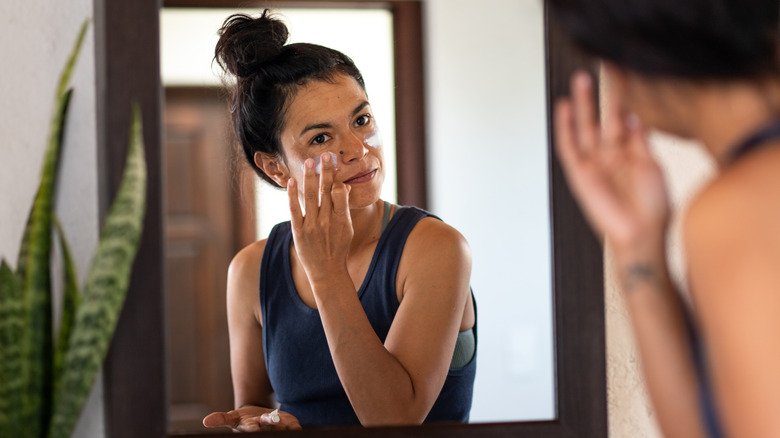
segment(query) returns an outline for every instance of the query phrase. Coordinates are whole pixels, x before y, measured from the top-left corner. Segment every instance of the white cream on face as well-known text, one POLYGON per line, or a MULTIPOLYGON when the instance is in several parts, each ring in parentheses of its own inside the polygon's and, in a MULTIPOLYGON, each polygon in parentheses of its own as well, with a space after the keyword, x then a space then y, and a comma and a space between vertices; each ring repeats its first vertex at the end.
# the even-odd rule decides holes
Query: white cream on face
MULTIPOLYGON (((315 163, 315 174, 320 175, 322 171, 321 155, 316 155, 318 156, 312 157, 315 163)), ((334 169, 334 170, 338 170, 338 164, 337 155, 334 153, 329 151, 331 158, 331 163, 334 169)), ((305 171, 305 162, 301 164, 301 169, 305 171)))
POLYGON ((378 148, 382 147, 382 143, 383 144, 380 132, 377 127, 369 137, 365 138, 364 143, 371 147, 378 148))

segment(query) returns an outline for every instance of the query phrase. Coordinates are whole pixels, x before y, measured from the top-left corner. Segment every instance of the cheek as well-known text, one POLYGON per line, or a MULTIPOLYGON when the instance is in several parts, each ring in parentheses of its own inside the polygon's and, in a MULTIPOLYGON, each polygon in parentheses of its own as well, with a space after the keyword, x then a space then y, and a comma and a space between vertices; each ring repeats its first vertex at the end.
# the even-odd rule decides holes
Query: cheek
MULTIPOLYGON (((318 156, 313 157, 315 162, 315 172, 318 176, 322 172, 322 168, 321 155, 316 155, 318 156)), ((338 157, 335 153, 328 151, 331 157, 331 162, 333 165, 335 170, 338 170, 338 157)))
MULTIPOLYGON (((315 163, 315 174, 320 175, 322 171, 321 153, 313 156, 309 157, 297 157, 290 159, 290 168, 295 169, 300 172, 299 178, 303 178, 305 171, 305 162, 308 158, 312 158, 315 163)), ((338 170, 338 156, 334 153, 329 151, 331 158, 331 162, 333 165, 335 170, 338 170)))
POLYGON ((380 131, 378 126, 371 134, 364 139, 364 143, 369 146, 375 148, 382 148, 383 143, 380 131))

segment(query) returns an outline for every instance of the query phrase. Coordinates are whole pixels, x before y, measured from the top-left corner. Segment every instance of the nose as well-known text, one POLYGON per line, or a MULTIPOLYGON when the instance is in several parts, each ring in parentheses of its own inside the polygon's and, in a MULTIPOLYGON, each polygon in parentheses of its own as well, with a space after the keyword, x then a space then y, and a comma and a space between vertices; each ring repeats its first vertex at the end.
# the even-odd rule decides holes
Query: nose
POLYGON ((363 137, 351 132, 350 132, 340 146, 339 151, 341 162, 348 163, 354 161, 359 161, 367 155, 368 151, 367 145, 364 142, 363 137))

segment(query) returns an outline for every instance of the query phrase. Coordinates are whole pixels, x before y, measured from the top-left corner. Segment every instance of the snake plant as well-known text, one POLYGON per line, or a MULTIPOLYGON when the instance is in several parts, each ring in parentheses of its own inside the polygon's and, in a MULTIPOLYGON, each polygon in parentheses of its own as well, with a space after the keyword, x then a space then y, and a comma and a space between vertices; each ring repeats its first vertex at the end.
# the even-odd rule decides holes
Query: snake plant
POLYGON ((71 94, 68 83, 88 26, 86 21, 81 28, 74 47, 61 74, 56 94, 56 108, 53 116, 38 189, 27 221, 15 270, 4 260, 0 261, 0 437, 37 438, 66 438, 71 435, 107 352, 127 290, 132 266, 139 244, 145 208, 146 172, 139 110, 133 109, 126 166, 115 200, 110 208, 84 286, 79 289, 69 245, 53 211, 55 186, 66 118, 71 94), (51 259, 55 244, 60 245, 63 262, 63 305, 61 322, 56 343, 53 336, 51 259), (59 239, 54 242, 54 229, 59 239))

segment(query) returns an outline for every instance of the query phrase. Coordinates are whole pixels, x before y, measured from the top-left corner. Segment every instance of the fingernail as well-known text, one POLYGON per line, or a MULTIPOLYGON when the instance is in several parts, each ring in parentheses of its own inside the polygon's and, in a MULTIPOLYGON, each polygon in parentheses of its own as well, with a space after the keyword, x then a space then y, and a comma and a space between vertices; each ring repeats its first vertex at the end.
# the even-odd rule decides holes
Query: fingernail
POLYGON ((295 186, 296 182, 294 178, 289 178, 288 181, 287 186, 288 188, 293 187, 295 186))
POLYGON ((330 163, 331 161, 331 157, 330 153, 327 153, 322 155, 322 160, 325 162, 330 163))
POLYGON ((314 160, 309 158, 305 162, 305 166, 309 168, 313 168, 314 166, 314 160))

